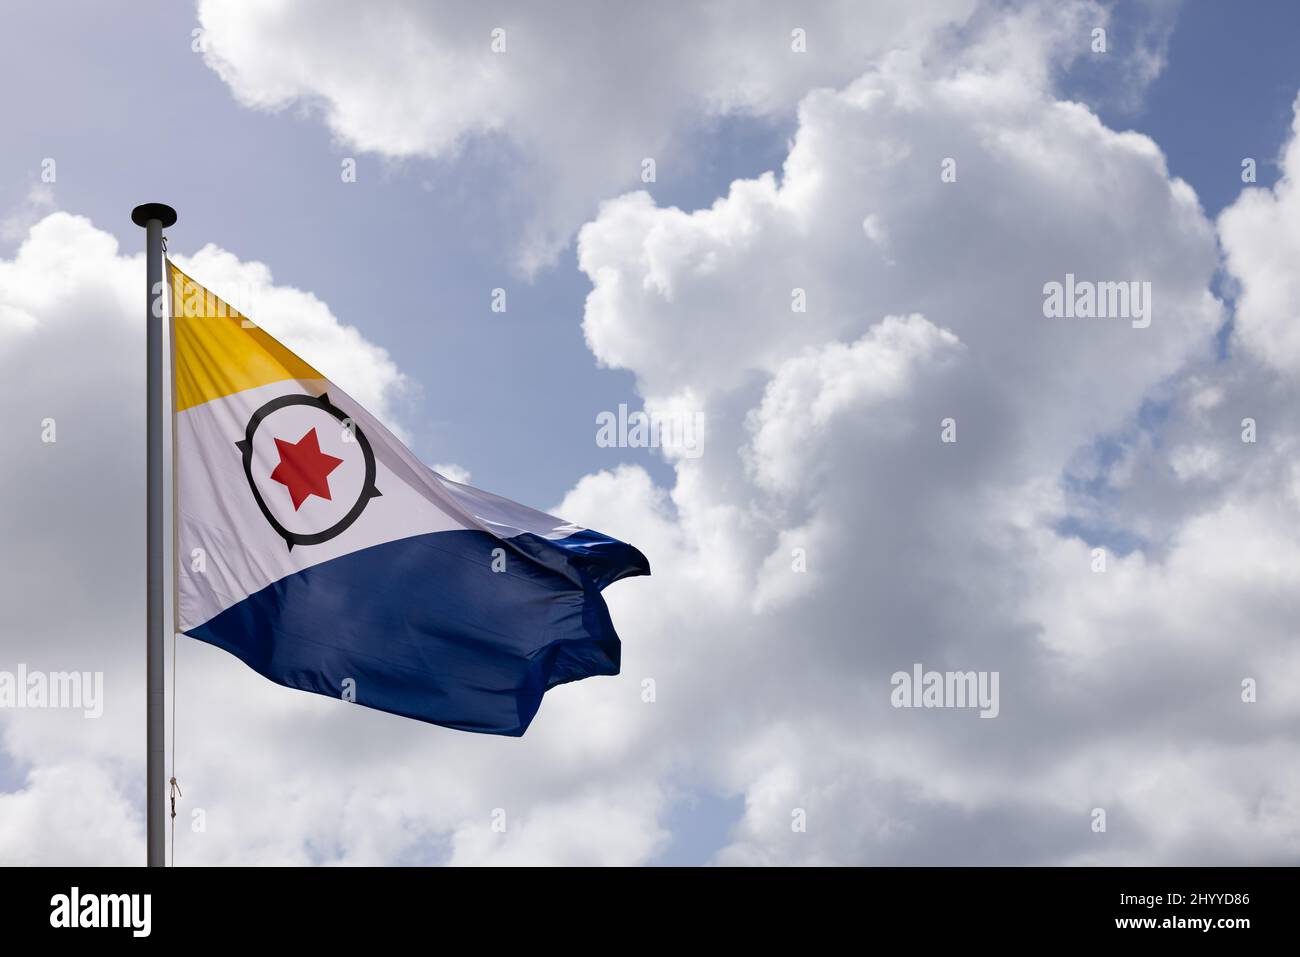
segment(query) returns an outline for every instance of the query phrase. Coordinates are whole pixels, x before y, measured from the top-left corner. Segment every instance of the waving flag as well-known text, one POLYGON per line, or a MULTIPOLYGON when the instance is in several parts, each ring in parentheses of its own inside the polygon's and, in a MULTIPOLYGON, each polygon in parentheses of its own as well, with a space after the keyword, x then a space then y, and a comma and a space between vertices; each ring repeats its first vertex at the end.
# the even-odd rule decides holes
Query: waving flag
POLYGON ((632 546, 441 476, 418 461, 387 429, 311 366, 168 262, 172 306, 178 629, 228 651, 274 682, 457 729, 511 735, 523 735, 547 690, 563 682, 619 672, 620 644, 600 590, 620 578, 650 573, 645 557, 632 546))

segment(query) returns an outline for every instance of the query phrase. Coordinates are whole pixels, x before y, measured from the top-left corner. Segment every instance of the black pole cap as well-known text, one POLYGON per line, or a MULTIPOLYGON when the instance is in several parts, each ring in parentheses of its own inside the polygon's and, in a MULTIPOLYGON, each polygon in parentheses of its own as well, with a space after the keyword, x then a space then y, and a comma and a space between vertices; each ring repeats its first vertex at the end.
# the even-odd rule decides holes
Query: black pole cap
POLYGON ((133 222, 140 227, 145 227, 150 220, 159 220, 164 228, 172 227, 177 220, 177 213, 172 207, 159 203, 148 203, 137 206, 133 210, 131 216, 133 222))

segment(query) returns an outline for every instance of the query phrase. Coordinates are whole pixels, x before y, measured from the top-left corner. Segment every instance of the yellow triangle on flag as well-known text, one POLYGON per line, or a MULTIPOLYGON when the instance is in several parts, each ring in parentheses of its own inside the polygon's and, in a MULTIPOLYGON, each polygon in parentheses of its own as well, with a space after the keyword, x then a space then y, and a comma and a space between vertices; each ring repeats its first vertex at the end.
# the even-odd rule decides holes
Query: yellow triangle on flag
POLYGON ((287 380, 311 380, 324 378, 320 373, 228 304, 189 277, 168 259, 167 263, 172 295, 172 318, 176 412, 228 395, 271 383, 287 380))

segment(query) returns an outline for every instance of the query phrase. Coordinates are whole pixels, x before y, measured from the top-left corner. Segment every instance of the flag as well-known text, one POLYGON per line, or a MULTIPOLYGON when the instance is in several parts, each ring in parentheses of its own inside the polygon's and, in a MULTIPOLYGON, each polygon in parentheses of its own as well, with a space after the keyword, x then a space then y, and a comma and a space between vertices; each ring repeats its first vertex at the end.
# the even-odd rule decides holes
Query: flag
POLYGON ((650 573, 645 557, 633 546, 447 478, 425 466, 381 423, 301 358, 168 262, 171 298, 177 630, 230 652, 264 677, 281 684, 456 729, 522 736, 549 687, 587 677, 619 673, 620 643, 600 590, 620 578, 650 573))

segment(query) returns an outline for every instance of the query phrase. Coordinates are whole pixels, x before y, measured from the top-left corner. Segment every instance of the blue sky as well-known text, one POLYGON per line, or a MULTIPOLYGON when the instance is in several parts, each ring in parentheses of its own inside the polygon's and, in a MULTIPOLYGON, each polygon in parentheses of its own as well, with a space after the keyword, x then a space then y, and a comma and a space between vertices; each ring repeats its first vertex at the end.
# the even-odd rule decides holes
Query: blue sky
MULTIPOLYGON (((1140 112, 1129 121, 1133 127, 1151 136, 1165 151, 1171 172, 1191 182, 1208 214, 1214 216, 1237 196, 1241 188, 1240 163, 1245 155, 1258 160, 1258 184, 1271 186, 1279 174, 1277 159, 1290 130, 1291 107, 1296 97, 1300 58, 1300 11, 1294 5, 1254 2, 1231 4, 1192 2, 1181 6, 1170 42, 1166 67, 1149 89, 1140 112)), ((1124 120, 1103 107, 1099 113, 1108 124, 1123 129, 1124 120)))

